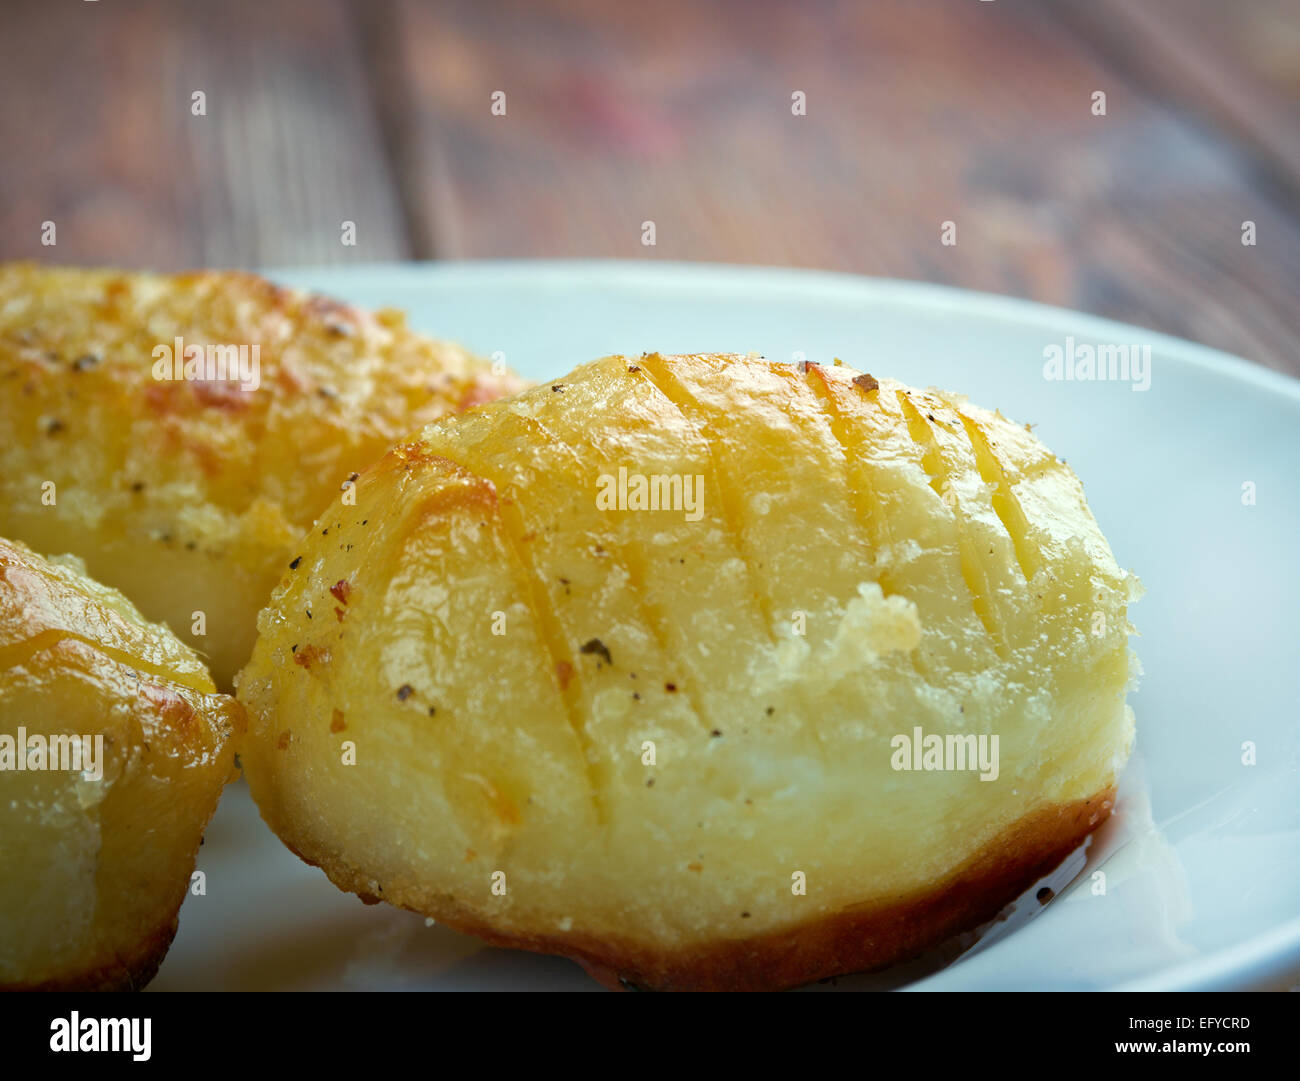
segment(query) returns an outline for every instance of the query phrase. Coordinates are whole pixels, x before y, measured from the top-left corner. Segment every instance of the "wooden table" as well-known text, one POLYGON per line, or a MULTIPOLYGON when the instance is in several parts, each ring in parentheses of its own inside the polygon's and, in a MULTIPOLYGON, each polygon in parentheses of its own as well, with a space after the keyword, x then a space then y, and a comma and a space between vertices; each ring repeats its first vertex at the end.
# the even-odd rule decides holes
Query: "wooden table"
POLYGON ((1300 375, 1300 0, 884 0, 835 3, 525 0, 256 0, 225 3, 166 0, 8 0, 0 12, 0 258, 172 268, 488 257, 577 256, 786 264, 926 280, 1012 294, 1104 314, 1197 340, 1300 375), (41 244, 45 221, 56 223, 56 245, 41 244), (642 244, 645 221, 655 222, 655 246, 642 244), (956 244, 942 244, 943 222, 954 223, 956 244), (505 115, 493 115, 494 92, 505 92, 505 115), (355 245, 343 244, 344 222, 355 222, 355 245))

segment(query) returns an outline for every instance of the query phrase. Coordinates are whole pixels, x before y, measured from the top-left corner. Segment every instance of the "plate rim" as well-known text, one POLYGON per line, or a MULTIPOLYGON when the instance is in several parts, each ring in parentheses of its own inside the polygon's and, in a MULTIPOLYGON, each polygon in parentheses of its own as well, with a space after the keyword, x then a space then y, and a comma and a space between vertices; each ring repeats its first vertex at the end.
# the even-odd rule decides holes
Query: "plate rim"
POLYGON ((745 277, 745 286, 779 291, 785 298, 839 293, 846 299, 882 301, 1003 321, 1059 327, 1064 319, 1079 325, 1080 332, 1096 338, 1131 338, 1135 333, 1176 360, 1272 392, 1300 406, 1300 377, 1204 344, 1136 324, 1015 296, 917 280, 796 267, 692 261, 641 261, 629 259, 551 258, 381 261, 313 266, 272 266, 256 272, 274 281, 283 279, 293 287, 327 291, 323 287, 303 285, 304 280, 379 275, 417 279, 432 277, 549 277, 569 290, 575 277, 579 287, 600 290, 656 289, 696 296, 703 287, 735 292, 745 277))

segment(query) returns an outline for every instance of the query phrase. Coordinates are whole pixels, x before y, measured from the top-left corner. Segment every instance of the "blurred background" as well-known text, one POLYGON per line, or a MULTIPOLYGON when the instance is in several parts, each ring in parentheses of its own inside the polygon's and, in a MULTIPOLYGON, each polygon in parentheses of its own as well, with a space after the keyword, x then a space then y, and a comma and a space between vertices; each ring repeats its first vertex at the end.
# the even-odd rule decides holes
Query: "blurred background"
POLYGON ((1065 305, 1180 335, 1300 375, 1300 0, 875 0, 871 2, 512 0, 228 0, 1 0, 0 10, 0 258, 164 268, 530 257, 702 260, 812 267, 957 285, 1065 305))

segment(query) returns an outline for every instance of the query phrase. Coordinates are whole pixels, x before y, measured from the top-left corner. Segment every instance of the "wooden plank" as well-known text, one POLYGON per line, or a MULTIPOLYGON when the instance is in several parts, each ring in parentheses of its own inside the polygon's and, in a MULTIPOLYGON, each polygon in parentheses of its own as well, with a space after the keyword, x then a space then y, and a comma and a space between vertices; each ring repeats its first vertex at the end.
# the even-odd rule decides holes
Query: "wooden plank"
POLYGON ((192 265, 250 266, 391 259, 407 256, 405 225, 382 149, 346 0, 278 0, 274 3, 70 2, 11 0, 0 14, 0 69, 10 90, 0 120, 5 167, 0 173, 0 257, 173 268, 192 265), (57 223, 57 246, 41 246, 42 221, 57 223), (343 246, 341 222, 357 222, 357 246, 343 246), (194 91, 206 93, 206 116, 191 114, 194 91))
POLYGON ((1050 11, 1151 94, 1216 123, 1229 140, 1245 143, 1293 197, 1300 194, 1300 32, 1300 5, 1294 0, 1252 0, 1248 3, 1226 4, 1215 0, 1069 0, 1053 4, 1050 11))
POLYGON ((711 260, 823 267, 1004 292, 1135 321, 1296 372, 1300 317, 1291 297, 1300 274, 1300 231, 1294 201, 1261 179, 1252 141, 1199 123, 1154 97, 1143 79, 1064 26, 1044 5, 1014 0, 791 4, 675 1, 613 7, 599 0, 446 1, 437 5, 397 0, 390 58, 407 82, 405 135, 421 145, 406 158, 422 163, 418 183, 407 183, 428 233, 418 243, 444 257, 566 256, 711 260), (1241 222, 1256 221, 1259 245, 1242 247, 1241 222), (957 223, 957 245, 940 244, 943 221, 957 223), (1108 93, 1106 116, 1090 112, 1094 90, 1108 93), (790 113, 795 89, 807 94, 807 116, 790 113), (642 221, 656 224, 656 247, 642 246, 642 221), (491 115, 495 90, 506 91, 506 116, 491 115))

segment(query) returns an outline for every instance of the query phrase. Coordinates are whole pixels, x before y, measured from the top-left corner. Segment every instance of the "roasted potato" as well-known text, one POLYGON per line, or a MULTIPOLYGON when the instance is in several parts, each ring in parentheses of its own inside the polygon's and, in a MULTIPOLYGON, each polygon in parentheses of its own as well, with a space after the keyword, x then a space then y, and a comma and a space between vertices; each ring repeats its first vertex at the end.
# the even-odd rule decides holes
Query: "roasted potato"
POLYGON ((199 657, 162 626, 146 622, 124 597, 87 577, 76 559, 47 561, 20 544, 0 540, 0 865, 0 989, 129 989, 150 980, 172 940, 204 830, 234 769, 235 738, 244 728, 243 711, 234 699, 217 693, 199 657))
POLYGON ((571 956, 608 984, 649 988, 777 988, 893 962, 985 920, 1064 858, 1109 814, 1135 727, 1125 694, 1134 673, 1126 608, 1140 587, 1115 561, 1073 473, 1025 428, 945 392, 916 390, 841 367, 788 366, 743 356, 607 357, 552 383, 432 425, 361 474, 354 507, 337 500, 305 539, 259 622, 260 637, 237 690, 251 717, 244 767, 264 818, 289 846, 346 890, 412 909, 496 943, 571 956))
POLYGON ((398 313, 371 315, 310 294, 288 291, 249 274, 208 272, 174 275, 41 268, 20 264, 0 266, 0 532, 48 553, 71 552, 84 559, 92 576, 125 592, 149 619, 161 620, 208 659, 218 685, 225 689, 252 649, 256 616, 292 555, 291 547, 355 472, 377 459, 394 441, 442 415, 518 388, 517 381, 456 348, 408 331, 398 313))

